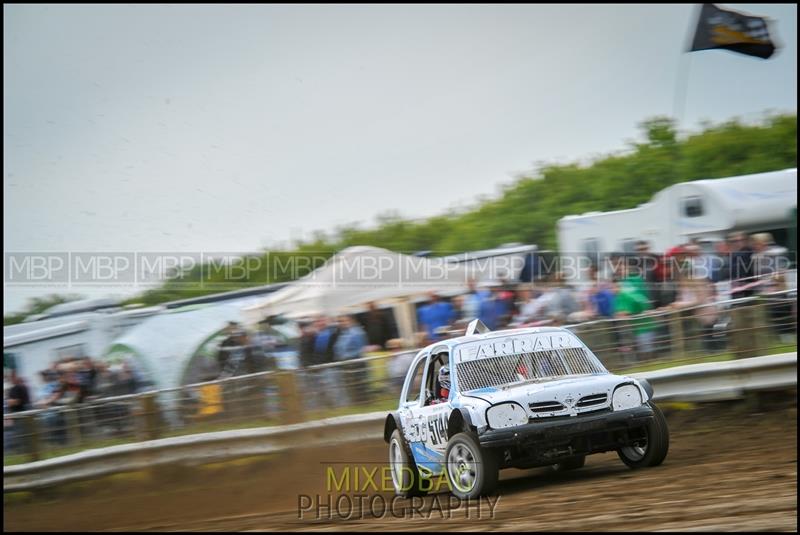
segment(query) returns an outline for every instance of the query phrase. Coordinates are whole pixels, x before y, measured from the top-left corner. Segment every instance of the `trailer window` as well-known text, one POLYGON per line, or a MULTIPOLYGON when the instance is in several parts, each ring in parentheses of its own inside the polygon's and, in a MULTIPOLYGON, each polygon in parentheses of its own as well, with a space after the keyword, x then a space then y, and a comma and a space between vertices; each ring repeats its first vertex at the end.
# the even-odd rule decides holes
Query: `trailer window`
POLYGON ((600 252, 600 247, 599 238, 589 238, 583 240, 583 246, 584 252, 588 255, 596 255, 600 252))
POLYGON ((56 357, 58 360, 68 358, 82 358, 88 356, 85 344, 73 344, 75 345, 64 346, 56 349, 56 357))
POLYGON ((683 198, 683 212, 684 216, 689 217, 699 217, 703 215, 703 207, 702 198, 699 196, 691 196, 683 198))
POLYGON ((621 249, 623 253, 632 253, 636 252, 636 245, 638 240, 633 238, 628 238, 621 241, 621 249))

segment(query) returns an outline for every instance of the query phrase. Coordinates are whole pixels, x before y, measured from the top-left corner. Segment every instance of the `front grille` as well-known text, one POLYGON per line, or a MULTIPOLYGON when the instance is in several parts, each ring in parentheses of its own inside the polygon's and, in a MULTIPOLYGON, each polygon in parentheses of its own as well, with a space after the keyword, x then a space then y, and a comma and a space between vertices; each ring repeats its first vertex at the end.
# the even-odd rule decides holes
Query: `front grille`
POLYGON ((604 404, 607 400, 607 394, 603 393, 599 394, 588 395, 581 398, 576 405, 579 408, 587 407, 604 404))
POLYGON ((540 413, 557 412, 565 409, 564 405, 558 402, 554 401, 545 402, 531 403, 529 406, 531 411, 535 413, 540 413))

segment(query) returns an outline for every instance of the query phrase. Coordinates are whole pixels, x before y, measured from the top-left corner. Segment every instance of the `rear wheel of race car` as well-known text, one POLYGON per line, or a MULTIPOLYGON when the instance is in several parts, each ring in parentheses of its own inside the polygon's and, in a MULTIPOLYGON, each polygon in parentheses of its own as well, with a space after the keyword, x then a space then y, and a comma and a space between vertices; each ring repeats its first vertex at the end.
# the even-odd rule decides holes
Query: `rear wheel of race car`
POLYGON ((577 457, 570 458, 553 465, 553 469, 558 472, 573 470, 581 468, 585 465, 585 456, 579 456, 577 457))
POLYGON ((654 412, 654 417, 646 427, 645 439, 636 444, 618 449, 618 454, 621 460, 629 467, 634 469, 646 467, 651 467, 660 465, 666 457, 669 446, 669 433, 665 417, 661 411, 656 405, 651 403, 650 405, 654 412))
POLYGON ((452 493, 462 499, 472 499, 490 493, 495 489, 499 476, 499 468, 497 456, 490 450, 482 449, 473 434, 462 432, 451 437, 448 443, 445 455, 447 477, 452 493))
POLYGON ((417 466, 413 459, 409 454, 405 446, 400 430, 395 429, 392 434, 389 444, 389 458, 392 480, 397 495, 402 497, 421 496, 426 494, 417 466))

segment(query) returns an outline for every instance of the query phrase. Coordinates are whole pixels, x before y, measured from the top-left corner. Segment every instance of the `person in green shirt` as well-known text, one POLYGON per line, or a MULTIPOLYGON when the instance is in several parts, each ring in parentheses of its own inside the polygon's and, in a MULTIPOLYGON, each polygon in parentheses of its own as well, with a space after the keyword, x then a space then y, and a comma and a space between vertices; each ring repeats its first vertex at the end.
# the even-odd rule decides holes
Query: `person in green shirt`
MULTIPOLYGON (((648 296, 644 279, 638 273, 635 267, 627 264, 624 271, 626 275, 618 282, 618 290, 614 298, 613 309, 615 317, 638 316, 652 309, 652 304, 648 296)), ((652 355, 656 325, 652 318, 647 316, 633 318, 630 323, 634 333, 638 352, 645 357, 652 355)))

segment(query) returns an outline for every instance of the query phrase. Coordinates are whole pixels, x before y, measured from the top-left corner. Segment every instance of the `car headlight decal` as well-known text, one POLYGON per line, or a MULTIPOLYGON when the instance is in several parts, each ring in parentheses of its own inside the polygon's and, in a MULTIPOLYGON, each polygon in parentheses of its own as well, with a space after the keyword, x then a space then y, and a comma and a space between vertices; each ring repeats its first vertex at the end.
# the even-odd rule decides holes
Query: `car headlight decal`
POLYGON ((494 429, 499 429, 517 426, 528 423, 528 414, 522 406, 514 402, 505 402, 489 407, 486 412, 487 422, 490 427, 494 429))
POLYGON ((639 388, 633 384, 627 384, 618 387, 615 389, 612 400, 612 406, 614 410, 624 410, 642 406, 642 397, 639 388))

